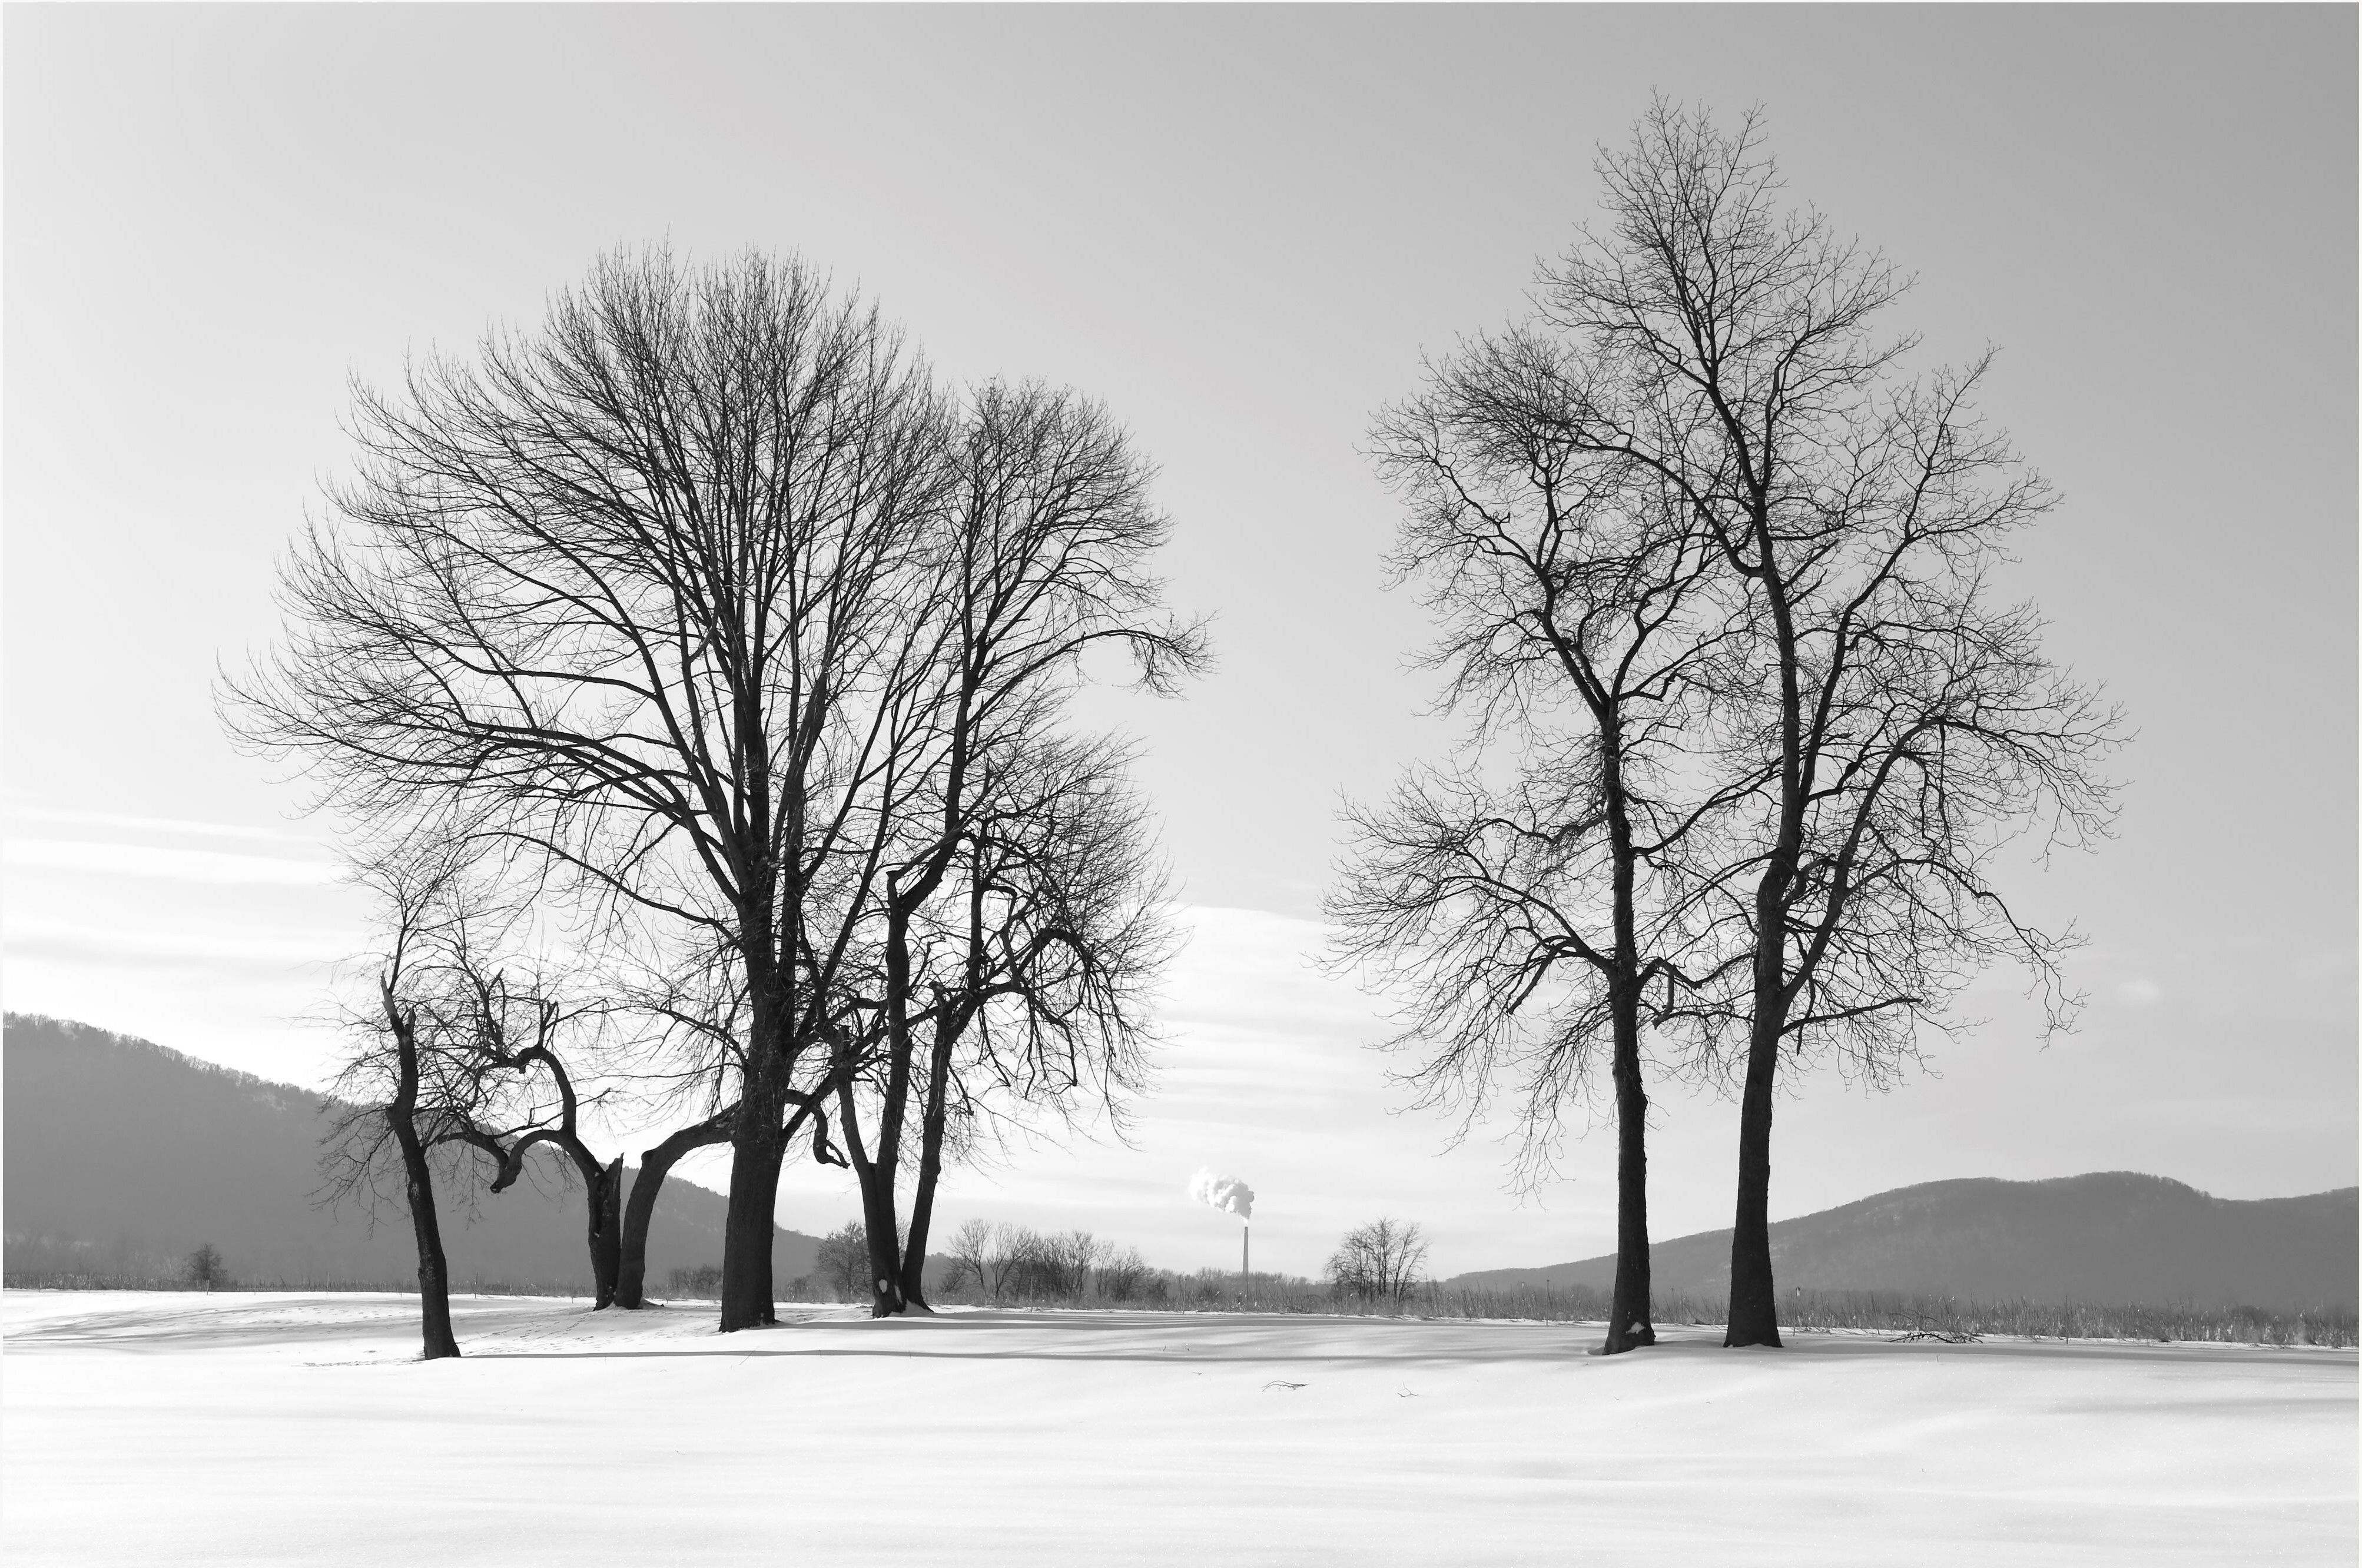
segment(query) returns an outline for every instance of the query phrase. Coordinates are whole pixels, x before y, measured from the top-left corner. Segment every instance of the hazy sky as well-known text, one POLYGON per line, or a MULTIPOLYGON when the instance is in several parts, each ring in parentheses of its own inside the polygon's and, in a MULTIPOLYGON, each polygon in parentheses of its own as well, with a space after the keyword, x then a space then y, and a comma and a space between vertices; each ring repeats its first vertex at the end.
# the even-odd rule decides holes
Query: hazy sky
MULTIPOLYGON (((13 6, 5 12, 5 342, 6 1006, 79 1018, 278 1078, 319 1081, 329 1042, 298 1025, 359 926, 293 788, 228 747, 210 706, 213 668, 272 638, 272 559, 343 464, 348 379, 390 380, 409 350, 466 347, 491 321, 529 322, 604 248, 663 238, 694 257, 792 249, 880 302, 948 376, 1041 375, 1103 397, 1162 466, 1175 603, 1215 614, 1220 670, 1177 702, 1106 699, 1093 712, 1136 732, 1197 939, 1173 978, 1162 1090, 1142 1107, 1139 1146, 1044 1147, 953 1181, 944 1211, 1092 1227, 1177 1266, 1235 1257, 1233 1223, 1181 1196, 1201 1163, 1256 1186, 1258 1264, 1313 1273, 1344 1226, 1385 1211, 1426 1224, 1441 1270, 1576 1258, 1612 1247, 1612 1136, 1570 1143, 1562 1182, 1520 1203, 1500 1144, 1394 1108, 1371 1002, 1310 969, 1340 791, 1368 796, 1451 740, 1404 663, 1427 629, 1379 567, 1396 516, 1356 447, 1374 409, 1414 387, 1420 356, 1517 311, 1535 265, 1595 209, 1594 148, 1621 141, 1654 88, 1733 114, 1760 101, 1790 188, 1918 276, 1893 323, 1925 332, 1924 365, 2000 347, 1984 404, 2067 498, 2025 547, 2012 584, 2044 605, 2054 654, 2106 685, 2136 725, 2118 840, 2021 882, 2031 912, 2089 933, 2070 974, 2092 998, 2081 1032, 2038 1049, 2018 977, 2002 971, 1970 999, 1984 1026, 1888 1096, 1814 1077, 1782 1106, 1774 1141, 1774 1218, 1935 1177, 2142 1169, 2245 1198, 2352 1184, 2356 1167, 2356 13, 2351 7, 1847 8, 67 8, 13 6)), ((1736 1111, 1717 1095, 1661 1082, 1651 1199, 1661 1236, 1729 1223, 1736 1111)), ((848 1184, 793 1166, 780 1216, 810 1231, 855 1211, 848 1184)))

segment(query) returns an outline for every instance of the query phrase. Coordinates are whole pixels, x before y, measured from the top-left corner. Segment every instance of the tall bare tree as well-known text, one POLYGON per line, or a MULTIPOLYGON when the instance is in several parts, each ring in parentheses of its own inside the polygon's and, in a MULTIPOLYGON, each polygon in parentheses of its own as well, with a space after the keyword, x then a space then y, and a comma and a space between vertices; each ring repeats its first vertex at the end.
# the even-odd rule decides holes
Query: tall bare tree
POLYGON ((1340 957, 1404 999, 1396 1047, 1422 1056, 1408 1077, 1429 1101, 1462 1098, 1473 1114, 1506 1076, 1518 1084, 1529 1177, 1544 1175, 1565 1104, 1582 1098, 1605 1057, 1618 1133, 1617 1270, 1605 1349, 1611 1354, 1651 1342, 1643 1040, 1644 998, 1653 982, 1694 992, 1716 961, 1694 951, 1705 915, 1694 845, 1754 780, 1703 780, 1685 762, 1732 619, 1712 592, 1713 543, 1645 469, 1600 458, 1582 441, 1594 370, 1577 351, 1543 329, 1478 337, 1429 371, 1423 392, 1377 421, 1374 455, 1407 508, 1393 569, 1418 587, 1442 626, 1429 662, 1447 673, 1446 706, 1469 720, 1462 765, 1413 773, 1385 809, 1350 811, 1353 848, 1328 906, 1340 957))
POLYGON ((1812 210, 1787 206, 1756 115, 1726 132, 1707 114, 1657 101, 1627 149, 1599 160, 1607 223, 1545 271, 1540 301, 1548 322, 1580 343, 1595 368, 1576 441, 1600 461, 1643 470, 1713 543, 1722 575, 1745 596, 1750 641, 1728 664, 1712 753, 1736 776, 1766 778, 1760 807, 1717 879, 1726 895, 1711 938, 1743 949, 1741 1122, 1727 1344, 1779 1343, 1767 1222, 1773 1094, 1780 1067, 1835 1049, 1875 1080, 1912 1059, 1919 1025, 1946 1026, 1948 999, 1977 968, 2000 955, 2025 963, 2054 1027, 2072 1010, 2057 968, 2072 933, 2046 932, 2020 917, 1997 885, 2007 841, 2027 828, 2078 845, 2106 830, 2112 794, 2097 766, 2120 732, 2116 713, 2043 657, 2033 608, 1995 602, 1992 580, 2009 536, 2049 509, 2053 496, 1972 406, 1987 361, 1913 380, 1900 367, 1913 342, 1879 326, 1908 281, 1812 210))
POLYGON ((931 1043, 921 1082, 919 1158, 910 1230, 900 1263, 904 1299, 923 1306, 922 1272, 935 1198, 956 1129, 974 1138, 980 1120, 1102 1115, 1121 1135, 1128 1099, 1146 1087, 1153 989, 1177 946, 1167 906, 1168 884, 1153 847, 1146 807, 1124 783, 1129 753, 1100 739, 994 752, 979 774, 977 807, 943 907, 930 922, 914 967, 931 999, 923 1017, 931 1043))
MULTIPOLYGON (((954 867, 980 843, 979 823, 1008 817, 1009 800, 989 782, 1010 777, 1015 757, 1054 747, 1057 722, 1100 650, 1125 657, 1139 686, 1167 694, 1205 662, 1203 627, 1175 620, 1149 566, 1172 527, 1149 499, 1152 469, 1104 409, 1064 389, 988 382, 969 396, 947 457, 951 478, 946 528, 930 599, 915 609, 944 632, 936 685, 898 776, 913 790, 904 837, 889 849, 877 963, 882 995, 873 1027, 884 1056, 873 1139, 864 1139, 850 1075, 837 1079, 843 1137, 862 1187, 876 1312, 900 1312, 915 1295, 934 1175, 925 1170, 909 1249, 897 1227, 897 1186, 914 1088, 925 1072, 918 1043, 932 1024, 933 1061, 941 1063, 987 995, 963 1002, 931 994, 914 961, 914 933, 939 917, 931 906, 947 903, 959 928, 983 914, 985 893, 953 880, 954 867)), ((940 1117, 929 1116, 930 1145, 940 1153, 940 1117)))
POLYGON ((737 1083, 721 1316, 725 1331, 774 1321, 770 1233, 789 1096, 844 1005, 840 968, 877 900, 912 727, 926 722, 942 629, 917 610, 936 567, 945 487, 943 407, 926 373, 879 319, 799 263, 756 256, 690 271, 657 251, 610 257, 555 301, 538 332, 490 334, 471 361, 439 357, 411 368, 399 397, 359 391, 353 422, 363 460, 282 570, 286 644, 271 664, 227 685, 233 725, 249 740, 310 761, 331 803, 361 819, 409 815, 464 799, 480 836, 527 854, 587 896, 660 912, 731 953, 745 985, 747 1028, 729 1066, 737 1083))
POLYGON ((334 1081, 330 1103, 337 1111, 322 1141, 320 1202, 359 1201, 374 1220, 385 1188, 398 1183, 416 1248, 424 1359, 459 1356, 452 1324, 447 1266, 435 1191, 434 1165, 444 1150, 470 1164, 476 1157, 477 1133, 491 1119, 481 1078, 471 1069, 473 1029, 432 1004, 449 975, 444 963, 458 921, 451 894, 458 874, 452 863, 394 854, 356 862, 356 879, 379 900, 384 942, 369 1001, 347 1014, 343 1028, 350 1048, 334 1081))
POLYGON ((394 1064, 392 1092, 381 1113, 398 1148, 403 1168, 406 1205, 413 1225, 417 1253, 424 1360, 459 1356, 451 1320, 447 1261, 442 1243, 427 1153, 429 1143, 420 1135, 415 1120, 419 1100, 420 1067, 415 1012, 400 999, 401 955, 397 951, 381 982, 381 997, 394 1064))

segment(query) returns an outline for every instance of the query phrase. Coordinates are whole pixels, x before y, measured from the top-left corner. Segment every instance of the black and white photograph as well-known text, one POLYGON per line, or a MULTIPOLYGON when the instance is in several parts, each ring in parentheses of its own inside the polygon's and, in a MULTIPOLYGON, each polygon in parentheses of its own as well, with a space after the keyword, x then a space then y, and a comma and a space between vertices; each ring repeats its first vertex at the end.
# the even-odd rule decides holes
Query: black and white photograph
POLYGON ((2312 5, 8 4, 0 7, 0 1557, 27 1568, 652 1563, 1139 1565, 2353 1565, 2362 1554, 2362 6, 2312 5))

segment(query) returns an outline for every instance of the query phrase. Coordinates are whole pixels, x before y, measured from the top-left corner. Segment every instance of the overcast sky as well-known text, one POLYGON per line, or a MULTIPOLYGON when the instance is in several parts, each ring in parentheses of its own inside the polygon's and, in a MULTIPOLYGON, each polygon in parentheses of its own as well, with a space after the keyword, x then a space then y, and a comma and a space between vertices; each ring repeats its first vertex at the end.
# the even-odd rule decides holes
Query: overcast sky
MULTIPOLYGON (((1341 1228, 1385 1211, 1426 1225, 1441 1271, 1574 1259, 1613 1247, 1612 1133, 1570 1143, 1559 1183, 1520 1200, 1485 1130, 1445 1154, 1448 1122, 1396 1110, 1371 1001, 1311 970, 1341 792, 1368 796, 1451 740, 1405 664, 1427 629, 1379 566, 1396 516, 1356 447, 1374 409, 1414 387, 1420 356, 1515 313, 1534 270, 1595 208, 1594 149, 1623 140, 1653 88, 1733 115, 1759 101, 1790 189, 1918 276, 1893 322, 1925 333, 1924 365, 2000 347, 1984 406, 2065 494, 2011 580, 2045 607, 2053 653, 2109 689, 2136 726, 2117 841, 2020 884, 2033 913, 2089 933, 2070 975, 2092 997, 2081 1032, 2040 1049, 2019 977, 2001 971, 1969 999, 1984 1025, 1890 1095, 1813 1077, 1779 1110, 1773 1218, 1937 1177, 2147 1170, 2242 1198, 2352 1184, 2356 1168, 2356 14, 2352 8, 1310 9, 11 8, 5 27, 6 998, 278 1078, 317 1083, 331 1043, 300 1024, 359 924, 296 789, 226 745, 211 708, 212 671, 270 640, 273 558, 344 464, 348 378, 390 380, 406 354, 522 322, 617 242, 797 252, 880 303, 949 377, 1041 375, 1104 398, 1161 465, 1174 601, 1215 615, 1220 670, 1176 702, 1106 699, 1093 712, 1136 733, 1196 939, 1172 978, 1161 1091, 1141 1107, 1138 1145, 1043 1146, 951 1183, 944 1212, 1089 1227, 1182 1267, 1235 1257, 1234 1223, 1182 1196, 1199 1164, 1254 1184, 1259 1264, 1315 1273, 1341 1228)), ((1651 1199, 1661 1237, 1730 1222, 1736 1111, 1718 1095, 1661 1082, 1651 1199)), ((793 1166, 780 1217, 812 1231, 855 1212, 849 1184, 793 1166)))

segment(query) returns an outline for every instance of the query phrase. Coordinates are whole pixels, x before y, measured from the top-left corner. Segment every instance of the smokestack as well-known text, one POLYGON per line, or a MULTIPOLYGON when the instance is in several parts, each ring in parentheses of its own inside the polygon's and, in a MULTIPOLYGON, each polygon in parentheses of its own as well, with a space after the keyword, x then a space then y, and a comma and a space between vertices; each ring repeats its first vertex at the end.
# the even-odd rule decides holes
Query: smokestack
POLYGON ((1255 1195, 1252 1187, 1238 1178, 1214 1174, 1210 1169, 1202 1167, 1192 1177, 1187 1189, 1190 1198, 1242 1218, 1242 1300, 1243 1304, 1251 1278, 1250 1227, 1243 1222, 1250 1220, 1255 1195))

